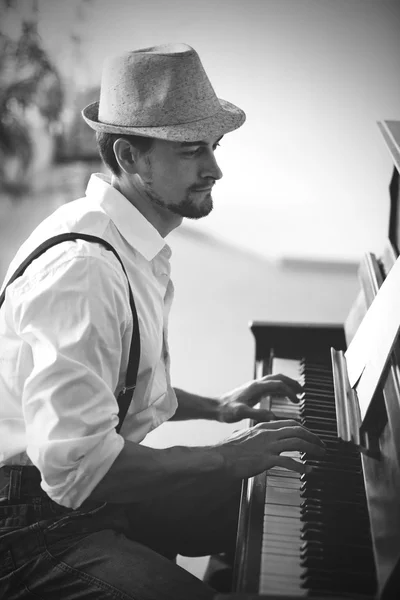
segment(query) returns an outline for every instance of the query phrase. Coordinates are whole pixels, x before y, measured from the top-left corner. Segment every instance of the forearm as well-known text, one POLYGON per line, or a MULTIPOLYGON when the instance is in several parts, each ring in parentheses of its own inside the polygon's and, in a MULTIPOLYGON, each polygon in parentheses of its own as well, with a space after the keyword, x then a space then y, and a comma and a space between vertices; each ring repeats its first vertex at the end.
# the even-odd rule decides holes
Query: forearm
POLYGON ((218 413, 220 404, 218 399, 192 394, 178 388, 174 387, 178 402, 178 408, 171 420, 179 421, 177 420, 199 419, 218 420, 218 413))
POLYGON ((146 500, 157 495, 185 489, 192 481, 210 473, 224 473, 224 458, 217 448, 204 448, 174 447, 160 450, 151 448, 131 442, 125 441, 124 447, 105 476, 93 491, 87 500, 96 501, 106 501, 112 503, 127 503, 146 500))

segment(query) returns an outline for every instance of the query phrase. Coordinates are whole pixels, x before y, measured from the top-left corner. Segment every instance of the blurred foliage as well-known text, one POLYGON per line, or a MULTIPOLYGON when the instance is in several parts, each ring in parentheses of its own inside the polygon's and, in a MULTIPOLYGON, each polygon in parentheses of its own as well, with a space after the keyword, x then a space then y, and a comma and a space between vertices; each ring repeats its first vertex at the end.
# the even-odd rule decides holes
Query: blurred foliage
MULTIPOLYGON (((60 118, 64 98, 63 87, 60 75, 42 45, 37 28, 37 9, 29 19, 21 17, 21 31, 18 38, 14 39, 5 31, 0 28, 0 188, 15 194, 27 188, 29 168, 34 158, 34 141, 32 137, 32 114, 36 111, 43 120, 50 133, 50 126, 60 118)), ((0 0, 0 8, 2 12, 6 10, 18 10, 17 5, 13 0, 0 0)))
POLYGON ((59 145, 57 150, 56 161, 89 160, 99 159, 95 134, 93 130, 86 124, 81 115, 82 108, 89 104, 98 100, 100 93, 99 85, 82 90, 77 90, 74 95, 72 107, 73 111, 73 116, 68 126, 64 130, 58 141, 59 145))

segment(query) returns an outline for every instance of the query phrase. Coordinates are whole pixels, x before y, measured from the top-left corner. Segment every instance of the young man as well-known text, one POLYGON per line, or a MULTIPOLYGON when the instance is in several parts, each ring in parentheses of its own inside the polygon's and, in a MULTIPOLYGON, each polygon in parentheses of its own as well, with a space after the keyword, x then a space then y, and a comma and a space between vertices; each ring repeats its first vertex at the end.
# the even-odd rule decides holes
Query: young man
POLYGON ((134 295, 139 323, 134 325, 126 276, 114 254, 100 244, 82 240, 64 242, 49 249, 29 265, 24 274, 9 285, 0 314, 1 347, 0 364, 0 596, 9 600, 35 597, 65 599, 212 599, 213 590, 175 564, 176 553, 193 556, 234 550, 240 481, 277 465, 303 473, 305 466, 280 453, 294 449, 319 455, 325 452, 319 438, 293 421, 270 421, 272 414, 253 408, 264 393, 282 394, 297 402, 300 384, 281 375, 250 382, 220 398, 204 398, 172 387, 169 374, 168 319, 173 293, 166 236, 186 218, 201 218, 212 210, 212 187, 222 176, 214 154, 221 136, 239 127, 246 120, 242 110, 216 96, 196 52, 184 43, 136 50, 109 60, 104 68, 99 102, 84 108, 83 117, 97 133, 100 154, 111 171, 111 178, 95 174, 90 180, 85 198, 66 204, 41 223, 16 254, 5 280, 32 251, 49 237, 71 231, 98 236, 110 243, 121 258, 134 295), (148 432, 168 419, 202 418, 233 422, 251 416, 260 424, 240 431, 213 447, 153 449, 140 444, 148 432), (131 340, 140 335, 140 360, 136 389, 120 433, 116 431, 119 410, 116 398, 125 384, 131 340))

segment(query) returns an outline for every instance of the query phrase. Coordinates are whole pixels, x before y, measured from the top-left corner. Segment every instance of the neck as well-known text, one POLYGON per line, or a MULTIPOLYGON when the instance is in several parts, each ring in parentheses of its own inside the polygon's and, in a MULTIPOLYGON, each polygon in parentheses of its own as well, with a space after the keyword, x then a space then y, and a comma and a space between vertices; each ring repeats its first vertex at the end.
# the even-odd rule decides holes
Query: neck
POLYGON ((173 229, 178 227, 182 222, 183 218, 156 204, 143 186, 138 178, 133 178, 128 180, 116 178, 113 174, 111 181, 111 185, 127 198, 130 203, 148 220, 164 239, 173 229))

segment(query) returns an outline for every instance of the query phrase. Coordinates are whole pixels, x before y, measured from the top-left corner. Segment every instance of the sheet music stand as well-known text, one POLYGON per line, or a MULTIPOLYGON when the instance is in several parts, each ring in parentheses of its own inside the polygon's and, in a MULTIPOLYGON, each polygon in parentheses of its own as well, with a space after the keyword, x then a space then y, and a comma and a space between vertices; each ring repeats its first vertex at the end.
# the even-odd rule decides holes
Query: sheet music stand
POLYGON ((392 177, 389 185, 390 199, 389 232, 389 239, 397 256, 399 256, 400 252, 400 187, 399 183, 400 177, 400 121, 391 121, 386 121, 378 122, 378 126, 384 138, 394 163, 394 168, 392 177))

